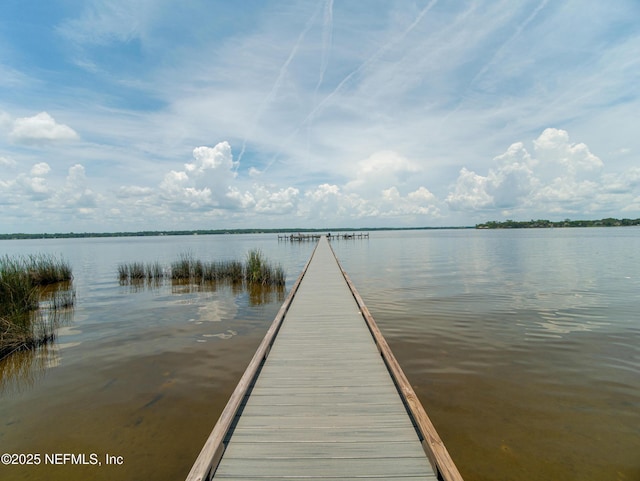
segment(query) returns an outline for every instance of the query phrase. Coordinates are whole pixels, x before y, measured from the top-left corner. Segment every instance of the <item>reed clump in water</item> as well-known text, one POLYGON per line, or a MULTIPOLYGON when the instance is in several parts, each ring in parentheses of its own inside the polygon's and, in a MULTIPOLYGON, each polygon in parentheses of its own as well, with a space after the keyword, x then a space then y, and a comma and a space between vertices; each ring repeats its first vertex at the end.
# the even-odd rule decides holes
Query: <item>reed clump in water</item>
POLYGON ((203 265, 203 272, 202 281, 228 281, 234 283, 239 283, 244 280, 243 267, 242 262, 235 260, 228 261, 218 261, 207 263, 203 265))
POLYGON ((121 283, 126 283, 140 281, 158 281, 164 278, 165 274, 163 269, 159 262, 155 262, 146 264, 139 262, 133 262, 128 264, 122 263, 118 265, 118 276, 121 283))
POLYGON ((270 285, 284 285, 285 281, 285 276, 283 268, 280 266, 272 266, 265 258, 259 249, 255 249, 248 252, 245 268, 245 278, 247 282, 251 284, 270 285))
POLYGON ((14 351, 38 346, 50 341, 53 337, 57 323, 57 312, 72 307, 75 302, 75 292, 71 284, 73 279, 71 267, 67 262, 50 255, 33 255, 26 257, 10 257, 6 255, 0 258, 0 359, 14 351))
POLYGON ((67 262, 54 256, 45 254, 29 255, 23 262, 34 285, 40 286, 44 286, 57 283, 70 281, 73 279, 71 267, 67 262))
POLYGON ((185 282, 198 283, 224 281, 225 282, 283 286, 286 279, 284 269, 280 266, 272 266, 259 250, 253 250, 248 253, 246 262, 235 260, 205 262, 195 258, 191 253, 183 253, 177 261, 172 262, 169 269, 163 269, 158 262, 147 264, 136 262, 118 265, 118 276, 121 283, 134 283, 144 281, 157 281, 167 278, 177 282, 185 282))

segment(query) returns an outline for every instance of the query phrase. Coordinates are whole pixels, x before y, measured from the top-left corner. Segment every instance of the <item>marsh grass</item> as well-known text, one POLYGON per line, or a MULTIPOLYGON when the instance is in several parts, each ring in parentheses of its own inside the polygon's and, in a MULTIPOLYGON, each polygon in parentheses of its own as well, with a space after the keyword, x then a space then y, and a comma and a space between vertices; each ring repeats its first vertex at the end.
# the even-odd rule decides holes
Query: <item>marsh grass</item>
POLYGON ((62 311, 71 309, 75 302, 75 291, 72 286, 72 271, 68 263, 51 255, 33 255, 26 257, 10 257, 6 255, 0 258, 0 359, 14 351, 40 346, 52 340, 62 311))
POLYGON ((253 249, 247 254, 247 258, 245 266, 245 279, 249 284, 272 285, 276 286, 285 284, 285 276, 283 268, 280 266, 272 266, 266 259, 259 249, 253 249))
POLYGON ((235 260, 229 261, 218 261, 206 263, 203 266, 203 273, 202 280, 206 282, 213 281, 228 281, 234 283, 241 283, 244 279, 242 262, 235 260))
POLYGON ((158 281, 162 279, 164 275, 164 272, 162 267, 158 261, 146 265, 146 269, 145 273, 147 281, 158 281))
POLYGON ((118 265, 118 277, 121 283, 125 284, 146 281, 158 281, 164 278, 165 274, 160 263, 156 261, 157 262, 144 264, 140 262, 133 262, 128 264, 122 263, 118 265))
POLYGON ((249 251, 245 262, 233 260, 205 262, 195 258, 191 252, 181 254, 178 260, 172 262, 168 269, 163 269, 159 262, 146 264, 139 262, 123 263, 118 266, 118 278, 122 284, 135 284, 141 280, 154 281, 157 286, 159 280, 170 279, 175 283, 194 283, 198 284, 210 282, 229 282, 233 284, 254 284, 280 286, 284 286, 286 278, 284 270, 281 266, 272 266, 258 249, 249 251))
POLYGON ((67 262, 54 256, 45 254, 29 255, 24 262, 32 281, 34 285, 40 286, 44 286, 61 282, 67 282, 73 279, 71 267, 67 262))
POLYGON ((195 265, 197 263, 202 263, 200 261, 196 261, 191 253, 182 253, 179 259, 171 264, 171 279, 176 280, 188 280, 195 278, 195 274, 196 270, 195 265))

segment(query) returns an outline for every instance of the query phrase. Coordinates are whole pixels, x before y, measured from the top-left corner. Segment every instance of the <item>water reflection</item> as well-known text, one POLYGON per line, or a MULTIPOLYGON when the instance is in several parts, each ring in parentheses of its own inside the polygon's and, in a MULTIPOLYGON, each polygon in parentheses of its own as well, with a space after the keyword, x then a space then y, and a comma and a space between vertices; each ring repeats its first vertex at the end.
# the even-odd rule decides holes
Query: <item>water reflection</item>
POLYGON ((34 385, 37 381, 41 379, 47 369, 56 365, 59 359, 58 348, 54 343, 41 345, 37 348, 17 351, 0 360, 0 394, 11 392, 19 392, 34 385))
POLYGON ((25 314, 26 318, 21 322, 9 319, 2 319, 2 357, 0 357, 0 393, 8 388, 15 389, 21 385, 30 385, 40 378, 43 371, 55 364, 57 349, 51 345, 55 340, 58 328, 71 324, 73 318, 76 293, 71 281, 52 284, 38 289, 38 308, 25 314))
POLYGON ((247 290, 249 295, 248 301, 250 306, 257 306, 276 302, 280 303, 284 302, 286 290, 284 286, 254 285, 249 285, 247 290))
MULTIPOLYGON (((223 323, 217 329, 206 329, 196 335, 195 341, 199 343, 215 340, 228 340, 238 335, 239 330, 226 328, 226 322, 245 316, 242 306, 253 307, 280 304, 284 301, 286 290, 284 286, 255 285, 220 281, 214 282, 195 283, 186 281, 170 280, 156 282, 143 279, 135 282, 121 283, 121 292, 131 297, 134 305, 139 304, 141 308, 148 309, 153 303, 158 302, 165 306, 191 306, 196 309, 195 316, 185 319, 188 324, 204 326, 208 323, 223 323), (152 296, 135 301, 136 296, 151 292, 152 296)), ((46 370, 57 366, 61 363, 60 350, 82 344, 86 334, 74 321, 76 293, 70 283, 46 287, 42 292, 40 303, 41 309, 33 313, 33 326, 47 342, 31 349, 23 350, 18 349, 0 360, 0 392, 17 392, 32 387, 43 378, 46 370), (57 334, 63 335, 65 342, 59 342, 57 334)), ((106 338, 110 336, 111 324, 101 321, 102 330, 106 338)), ((88 321, 87 316, 82 314, 77 319, 82 325, 88 321)), ((120 298, 119 304, 129 304, 120 298)))
POLYGON ((157 290, 170 285, 173 294, 180 294, 202 292, 215 292, 221 286, 230 286, 235 294, 239 293, 244 289, 243 282, 232 282, 224 280, 207 280, 200 282, 195 282, 188 278, 179 278, 175 279, 166 277, 157 277, 153 278, 138 278, 119 280, 119 285, 124 288, 130 293, 135 293, 147 290, 157 290))
MULTIPOLYGON (((238 334, 238 332, 231 329, 229 329, 222 333, 212 334, 203 334, 202 337, 205 338, 215 338, 222 339, 224 340, 229 339, 238 334)), ((201 342, 205 342, 207 341, 203 339, 199 339, 196 341, 201 342)))
POLYGON ((129 292, 134 293, 142 291, 146 289, 157 289, 161 288, 164 284, 163 279, 133 279, 131 280, 120 280, 119 282, 120 286, 126 288, 129 292))
POLYGON ((42 287, 39 292, 39 299, 40 309, 47 311, 60 311, 60 310, 73 308, 76 300, 76 292, 71 281, 64 281, 42 287))
MULTIPOLYGON (((24 341, 17 344, 0 362, 0 391, 14 390, 31 386, 42 377, 46 370, 59 364, 60 358, 58 352, 61 347, 74 347, 81 344, 82 330, 73 325, 76 290, 69 282, 52 285, 42 289, 40 293, 39 309, 31 314, 31 325, 37 342, 32 349, 23 349, 24 341), (52 345, 59 332, 71 341, 58 345, 52 345)), ((284 286, 257 285, 239 282, 215 281, 197 283, 181 280, 137 279, 129 282, 120 282, 121 292, 132 296, 132 301, 142 307, 159 301, 168 306, 173 304, 194 306, 197 310, 196 316, 187 320, 196 324, 234 320, 238 315, 240 304, 255 307, 283 302, 286 291, 284 286), (134 301, 137 296, 149 292, 154 296, 134 301)), ((235 336, 239 333, 233 329, 224 329, 220 331, 206 332, 196 339, 197 342, 205 342, 211 338, 226 340, 235 336)), ((109 326, 103 323, 103 331, 107 336, 109 326)))
POLYGON ((206 303, 198 308, 198 315, 197 319, 194 319, 196 323, 209 322, 220 322, 226 319, 234 319, 238 310, 238 306, 235 300, 235 297, 227 296, 221 296, 220 298, 212 300, 206 303))
POLYGON ((286 289, 285 285, 273 285, 242 282, 218 281, 208 281, 196 283, 189 280, 173 279, 169 281, 161 279, 135 279, 126 281, 120 281, 120 285, 128 290, 126 291, 133 294, 148 290, 158 290, 170 283, 171 293, 174 295, 197 294, 202 293, 213 293, 223 289, 229 289, 232 295, 237 296, 241 295, 246 292, 248 295, 248 304, 253 307, 276 302, 283 302, 285 297, 286 289))
POLYGON ((187 280, 171 280, 171 294, 178 295, 200 293, 212 293, 217 291, 222 286, 227 287, 227 286, 231 287, 235 294, 241 290, 236 286, 227 283, 221 284, 217 282, 212 282, 194 283, 187 280))

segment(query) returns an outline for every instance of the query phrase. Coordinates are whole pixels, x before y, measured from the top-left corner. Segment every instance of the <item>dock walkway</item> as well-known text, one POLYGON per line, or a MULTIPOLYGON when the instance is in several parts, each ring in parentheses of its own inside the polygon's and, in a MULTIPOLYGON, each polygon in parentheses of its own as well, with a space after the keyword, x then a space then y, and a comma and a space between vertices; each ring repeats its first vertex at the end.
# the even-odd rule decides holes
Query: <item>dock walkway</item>
POLYGON ((395 379, 385 353, 389 346, 375 338, 380 333, 367 319, 370 315, 337 261, 326 238, 322 236, 306 267, 254 358, 254 372, 245 373, 230 402, 237 404, 225 410, 187 479, 191 481, 214 479, 246 480, 267 479, 397 479, 436 480, 438 471, 446 479, 461 480, 450 459, 438 459, 444 447, 427 418, 431 433, 422 433, 420 417, 426 417, 425 413, 411 414, 417 400, 410 386, 401 386, 407 379, 395 379), (407 389, 414 398, 407 399, 407 389))

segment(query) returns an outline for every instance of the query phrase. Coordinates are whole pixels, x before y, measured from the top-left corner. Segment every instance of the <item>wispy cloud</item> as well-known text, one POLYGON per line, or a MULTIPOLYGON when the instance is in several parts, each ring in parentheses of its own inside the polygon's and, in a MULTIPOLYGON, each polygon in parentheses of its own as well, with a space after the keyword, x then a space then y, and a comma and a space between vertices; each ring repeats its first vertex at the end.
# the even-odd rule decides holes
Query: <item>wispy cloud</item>
MULTIPOLYGON (((253 2, 246 4, 195 2, 177 10, 168 2, 89 0, 76 9, 33 10, 35 39, 18 30, 0 34, 0 86, 9 85, 11 94, 0 95, 0 199, 3 230, 117 230, 140 225, 171 227, 278 225, 438 225, 467 224, 500 217, 640 215, 637 155, 640 149, 635 120, 640 109, 639 6, 634 2, 608 4, 530 0, 519 2, 479 0, 461 5, 434 0, 410 3, 309 1, 253 2)), ((6 7, 7 18, 20 14, 6 7)))
MULTIPOLYGON (((249 133, 251 134, 255 125, 260 119, 264 111, 273 101, 276 95, 280 89, 288 72, 288 68, 298 51, 307 34, 314 24, 319 14, 321 5, 319 4, 315 11, 306 23, 304 28, 296 40, 287 58, 279 70, 278 75, 273 85, 264 100, 261 104, 250 127, 249 133)), ((243 139, 240 153, 238 159, 238 163, 242 160, 246 147, 246 135, 243 139)))
POLYGON ((544 0, 539 3, 521 24, 517 25, 513 34, 503 43, 499 47, 490 59, 480 70, 473 79, 471 83, 475 83, 480 78, 493 66, 500 60, 503 52, 507 51, 508 47, 515 39, 521 35, 524 30, 546 6, 549 0, 544 0))
POLYGON ((325 4, 323 21, 322 42, 321 64, 319 76, 314 93, 314 98, 323 83, 329 60, 332 43, 333 31, 333 0, 327 0, 325 4))

